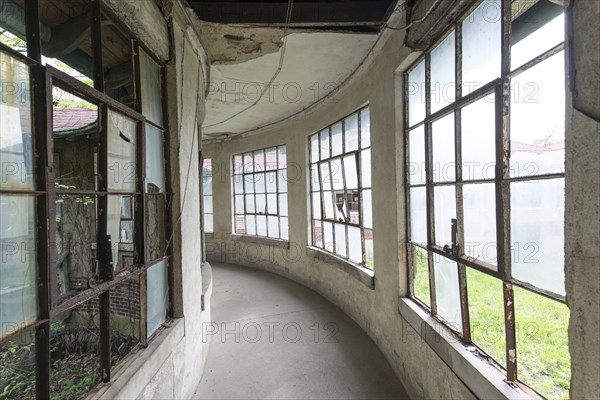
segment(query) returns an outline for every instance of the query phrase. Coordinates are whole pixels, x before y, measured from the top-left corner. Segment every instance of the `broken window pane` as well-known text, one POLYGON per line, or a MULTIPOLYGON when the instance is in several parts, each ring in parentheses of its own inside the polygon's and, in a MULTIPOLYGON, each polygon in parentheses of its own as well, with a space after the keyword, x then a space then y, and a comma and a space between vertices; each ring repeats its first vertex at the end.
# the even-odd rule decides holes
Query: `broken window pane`
MULTIPOLYGON (((134 239, 136 198, 132 196, 120 196, 112 195, 107 197, 107 235, 109 235, 111 240, 111 249, 113 265, 113 270, 117 271, 134 265, 134 239)), ((153 245, 153 249, 148 249, 152 256, 161 257, 164 255, 164 248, 165 244, 164 233, 164 225, 160 224, 158 218, 162 217, 164 222, 165 207, 164 202, 157 196, 148 196, 147 209, 148 213, 146 217, 147 229, 147 240, 153 245)))
POLYGON ((511 234, 512 274, 514 278, 561 295, 565 295, 564 270, 564 215, 565 209, 564 178, 555 179, 519 182, 511 182, 511 234))
POLYGON ((524 177, 542 174, 564 172, 565 152, 565 113, 564 50, 513 78, 511 84, 511 92, 510 147, 511 151, 510 166, 510 177, 524 177))
POLYGON ((447 182, 455 180, 455 146, 454 123, 454 112, 432 123, 432 142, 433 164, 433 182, 447 182))
POLYGON ((147 331, 148 336, 152 335, 162 324, 166 319, 169 300, 168 279, 168 265, 166 259, 155 264, 147 270, 147 331))
MULTIPOLYGON (((0 43, 1 43, 18 52, 25 55, 27 54, 26 31, 26 25, 25 12, 24 8, 11 1, 4 1, 0 9, 0 43)), ((47 27, 43 27, 46 29, 41 29, 41 33, 42 37, 47 39, 50 35, 50 29, 47 27)), ((3 79, 2 82, 10 82, 3 79)), ((4 66, 6 64, 2 63, 0 65, 4 66)))
MULTIPOLYGON (((106 23, 101 26, 102 34, 101 32, 102 53, 105 72, 104 73, 105 90, 108 95, 122 103, 133 108, 135 104, 136 97, 135 88, 132 43, 130 39, 118 29, 116 25, 106 23)), ((90 67, 92 59, 90 54, 88 63, 89 62, 90 67)), ((162 120, 157 122, 162 126, 162 120)), ((151 109, 145 110, 150 113, 151 109)))
POLYGON ((495 184, 491 183, 489 184, 475 184, 463 186, 464 240, 464 251, 466 255, 493 265, 497 264, 496 216, 495 189, 495 184))
POLYGON ((423 126, 421 126, 409 132, 409 160, 408 167, 409 182, 411 185, 424 184, 426 180, 425 148, 425 139, 423 126))
POLYGON ((434 253, 434 266, 435 286, 437 310, 437 314, 442 318, 447 321, 452 328, 458 332, 462 332, 462 320, 460 304, 460 298, 458 274, 458 268, 456 263, 434 253))
POLYGON ((140 50, 140 75, 142 103, 142 113, 148 120, 159 126, 163 126, 162 94, 161 85, 162 81, 161 76, 161 70, 158 64, 155 63, 145 51, 140 50))
POLYGON ((462 109, 461 117, 462 121, 461 126, 461 130, 462 174, 463 180, 486 179, 495 179, 496 152, 495 139, 495 96, 491 95, 472 104, 462 109))
MULTIPOLYGON (((0 156, 1 162, 0 169, 0 188, 9 189, 34 189, 34 162, 32 146, 32 128, 29 67, 23 63, 5 53, 0 50, 0 156)), ((0 12, 4 13, 8 11, 1 8, 0 12)))
POLYGON ((137 179, 136 168, 136 129, 137 125, 135 121, 115 111, 109 109, 108 114, 108 187, 109 191, 118 191, 135 192, 137 179))
POLYGON ((428 256, 427 251, 417 246, 409 245, 409 254, 412 272, 414 275, 413 277, 414 291, 413 295, 416 297, 431 308, 430 299, 429 268, 428 267, 428 256))
POLYGON ((485 0, 463 21, 462 28, 462 96, 465 96, 500 76, 501 58, 501 32, 502 20, 500 0, 485 0))
POLYGON ((431 73, 430 84, 431 112, 433 113, 443 108, 449 104, 455 101, 456 84, 455 83, 455 34, 452 30, 444 40, 431 51, 430 55, 431 73))
POLYGON ((163 132, 159 129, 149 124, 146 124, 146 193, 151 193, 164 192, 166 187, 165 176, 165 164, 164 151, 163 132))
POLYGON ((450 245, 452 241, 451 228, 451 220, 456 218, 456 211, 455 186, 439 186, 434 188, 434 201, 435 223, 435 243, 439 246, 443 247, 446 245, 450 245))
POLYGON ((354 114, 349 117, 345 119, 344 123, 345 135, 345 152, 354 151, 358 150, 359 146, 358 145, 358 118, 357 114, 354 114))
POLYGON ((34 321, 38 316, 37 298, 36 233, 35 195, 12 195, 0 194, 0 248, 2 252, 2 261, 0 265, 0 338, 34 321))
POLYGON ((425 93, 425 60, 423 60, 409 73, 406 91, 408 98, 408 118, 409 126, 413 126, 425 118, 425 102, 426 98, 425 93))
POLYGON ((427 245, 427 231, 426 196, 426 187, 416 187, 414 188, 410 188, 410 232, 409 236, 411 241, 419 244, 427 245))

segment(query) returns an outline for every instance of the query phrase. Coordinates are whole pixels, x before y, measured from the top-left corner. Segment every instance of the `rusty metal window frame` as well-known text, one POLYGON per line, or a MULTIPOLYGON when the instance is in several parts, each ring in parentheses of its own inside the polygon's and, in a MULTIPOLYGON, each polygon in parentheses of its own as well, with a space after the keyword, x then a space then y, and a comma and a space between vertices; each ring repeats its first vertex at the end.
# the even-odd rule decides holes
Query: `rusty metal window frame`
POLYGON ((511 274, 510 210, 510 183, 564 178, 565 173, 550 173, 521 177, 510 177, 510 131, 511 79, 565 49, 564 41, 536 56, 517 68, 511 69, 510 57, 511 51, 511 1, 501 1, 501 69, 500 76, 463 97, 462 92, 462 23, 483 1, 478 1, 462 14, 445 33, 412 64, 403 76, 404 130, 404 153, 406 173, 406 208, 407 222, 406 226, 409 294, 410 298, 427 309, 467 344, 476 344, 471 341, 466 270, 471 268, 501 281, 503 286, 504 317, 506 338, 506 377, 509 382, 518 382, 517 372, 515 311, 513 287, 516 286, 564 304, 566 300, 564 296, 516 279, 511 274), (494 93, 495 115, 495 178, 462 180, 461 143, 461 109, 494 93), (486 184, 495 184, 497 266, 468 256, 464 254, 462 188, 463 184, 486 184), (435 112, 431 112, 431 53, 450 33, 455 35, 455 101, 435 112), (459 330, 438 314, 433 259, 441 256, 457 263, 462 321, 459 330), (432 137, 432 123, 454 113, 455 179, 451 182, 433 182, 432 137), (450 246, 441 247, 435 244, 434 196, 432 189, 444 186, 455 186, 457 228, 452 233, 456 241, 450 246), (421 62, 425 62, 425 118, 409 126, 409 75, 421 62), (410 193, 412 188, 426 188, 427 243, 411 242, 410 193), (410 132, 420 127, 424 129, 425 166, 426 176, 425 183, 411 184, 410 145, 410 132), (416 269, 415 253, 417 249, 427 252, 430 302, 430 307, 415 295, 414 281, 416 269))
MULTIPOLYGON (((147 309, 145 292, 146 274, 149 268, 163 261, 170 262, 173 249, 169 240, 164 256, 150 262, 146 261, 145 217, 146 212, 145 173, 146 164, 145 125, 149 123, 162 131, 165 174, 165 190, 156 195, 165 195, 166 212, 165 231, 170 232, 172 225, 170 214, 172 193, 169 160, 168 108, 165 65, 150 50, 138 42, 135 37, 100 0, 90 0, 94 88, 88 86, 80 81, 49 65, 42 65, 42 51, 40 37, 39 0, 26 0, 25 6, 27 45, 27 55, 22 54, 1 43, 0 50, 29 66, 31 88, 33 147, 35 156, 35 190, 25 190, 0 188, 0 194, 22 194, 36 196, 36 253, 38 316, 35 321, 20 326, 0 339, 0 343, 6 343, 17 335, 35 329, 35 341, 36 363, 35 367, 36 395, 38 399, 50 398, 50 349, 51 333, 50 324, 53 318, 90 300, 98 298, 100 303, 100 345, 98 350, 103 382, 110 382, 112 369, 111 363, 110 290, 129 280, 140 276, 140 346, 146 346, 149 339, 146 332, 147 309), (106 179, 99 179, 97 190, 57 189, 54 184, 56 178, 52 169, 54 161, 52 127, 52 89, 55 86, 98 106, 98 121, 107 121, 109 108, 135 121, 137 145, 136 152, 136 188, 134 192, 112 191, 108 189, 106 179), (61 298, 58 292, 56 279, 57 259, 54 234, 56 229, 56 223, 54 206, 57 195, 79 195, 94 196, 98 204, 98 225, 97 258, 99 262, 98 276, 94 286, 67 298, 61 298), (136 103, 133 109, 104 94, 104 85, 101 34, 101 21, 104 15, 111 19, 127 37, 132 47, 136 96, 136 103), (107 208, 106 200, 109 195, 133 196, 139 200, 134 209, 134 235, 135 253, 133 266, 119 270, 113 274, 109 237, 101 238, 102 232, 106 232, 107 208), (141 112, 141 95, 139 52, 142 48, 160 69, 163 122, 162 126, 146 119, 141 112)), ((107 124, 99 124, 98 176, 107 176, 107 124)), ((168 268, 168 287, 173 288, 172 268, 168 268)), ((172 313, 173 293, 170 289, 168 316, 172 313)))
POLYGON ((250 236, 264 237, 282 240, 289 240, 289 210, 287 215, 282 215, 281 198, 282 195, 288 195, 287 186, 287 149, 285 144, 282 144, 236 154, 232 156, 232 186, 233 208, 233 233, 250 236), (266 153, 271 150, 275 150, 275 168, 256 170, 256 155, 262 153, 263 165, 267 165, 266 153), (269 231, 269 225, 268 221, 269 217, 273 218, 277 218, 278 226, 278 235, 272 235, 269 231), (264 216, 266 223, 266 235, 258 235, 258 218, 260 216, 264 216), (275 177, 275 192, 269 192, 267 188, 267 174, 274 173, 275 177), (265 212, 258 212, 256 200, 257 194, 265 196, 265 212), (262 175, 265 179, 264 183, 265 189, 264 193, 256 193, 255 183, 261 180, 256 177, 262 175), (275 195, 275 200, 276 212, 269 212, 269 195, 275 195), (255 222, 255 234, 248 233, 248 218, 253 218, 255 222), (254 211, 249 211, 246 202, 247 196, 251 196, 254 200, 254 211), (244 224, 244 232, 238 232, 237 227, 238 218, 243 218, 244 224), (282 162, 279 157, 281 149, 286 152, 286 164, 282 168, 282 162), (282 224, 281 222, 284 218, 288 220, 285 236, 282 231, 282 224), (236 192, 236 180, 241 179, 242 190, 240 193, 236 192), (244 213, 237 213, 239 199, 236 196, 242 196, 241 205, 244 213), (286 185, 286 191, 282 190, 281 174, 285 175, 286 185), (247 186, 250 181, 253 186, 252 192, 247 192, 247 186), (241 158, 241 162, 236 162, 237 157, 241 158))
POLYGON ((348 231, 349 227, 355 227, 360 229, 361 237, 361 247, 362 261, 357 261, 361 266, 372 269, 367 262, 365 239, 365 231, 374 229, 364 227, 364 190, 371 191, 371 186, 363 186, 362 171, 363 163, 362 156, 363 152, 371 149, 371 141, 367 144, 362 143, 362 131, 363 127, 361 116, 363 112, 369 112, 369 106, 367 105, 309 136, 308 141, 309 156, 311 157, 309 164, 310 182, 310 207, 311 229, 310 238, 312 247, 334 254, 351 262, 357 262, 350 259, 350 251, 348 231), (326 216, 324 200, 326 193, 331 193, 334 208, 333 212, 336 216, 339 208, 336 199, 336 191, 343 192, 343 207, 350 211, 347 200, 349 195, 354 195, 353 191, 358 192, 358 222, 352 222, 348 216, 330 218, 326 216), (323 182, 322 170, 321 166, 326 165, 331 177, 333 173, 330 162, 340 160, 340 170, 343 189, 333 190, 333 178, 327 182, 323 182), (357 119, 357 149, 353 150, 346 149, 346 120, 354 115, 357 119), (357 180, 357 189, 348 189, 344 158, 355 156, 357 180), (335 224, 344 225, 345 233, 345 250, 344 255, 337 251, 335 224), (340 123, 341 126, 341 139, 342 147, 337 154, 333 157, 332 128, 340 123), (324 233, 324 223, 332 223, 332 229, 333 243, 326 243, 324 233), (314 202, 313 197, 316 193, 320 199, 320 212, 321 218, 317 219, 314 213, 314 202), (318 242, 315 233, 317 221, 321 227, 321 243, 318 242), (327 136, 328 149, 323 151, 321 135, 327 136), (313 149, 313 138, 317 138, 318 149, 313 149), (312 159, 312 155, 315 150, 318 155, 317 159, 312 159), (327 156, 323 157, 324 151, 326 151, 327 156))

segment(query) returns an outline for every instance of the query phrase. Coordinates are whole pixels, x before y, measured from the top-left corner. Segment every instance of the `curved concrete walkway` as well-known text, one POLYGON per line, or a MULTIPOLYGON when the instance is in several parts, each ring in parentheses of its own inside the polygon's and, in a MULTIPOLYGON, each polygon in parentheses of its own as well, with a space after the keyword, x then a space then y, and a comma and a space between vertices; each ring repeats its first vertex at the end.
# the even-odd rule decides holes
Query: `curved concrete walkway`
POLYGON ((214 288, 212 300, 213 323, 205 327, 203 334, 211 336, 210 348, 202 379, 193 397, 204 399, 409 399, 390 366, 377 347, 360 327, 334 305, 310 289, 274 274, 231 265, 212 264, 214 288))

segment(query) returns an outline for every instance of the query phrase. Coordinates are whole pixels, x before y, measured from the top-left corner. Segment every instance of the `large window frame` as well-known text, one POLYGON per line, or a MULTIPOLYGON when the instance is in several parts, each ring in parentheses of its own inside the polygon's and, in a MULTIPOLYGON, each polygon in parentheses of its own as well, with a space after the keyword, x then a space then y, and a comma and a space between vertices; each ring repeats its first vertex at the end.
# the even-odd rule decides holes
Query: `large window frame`
MULTIPOLYGON (((36 232, 37 318, 20 325, 0 338, 3 345, 17 336, 35 330, 35 359, 36 395, 38 399, 50 398, 51 366, 51 323, 54 318, 87 302, 99 301, 99 347, 98 352, 102 381, 109 382, 115 366, 111 364, 111 291, 124 283, 139 280, 140 307, 139 329, 141 346, 146 346, 152 336, 148 331, 148 271, 162 263, 168 276, 168 287, 172 287, 171 269, 167 268, 172 257, 172 246, 165 242, 160 255, 150 255, 147 238, 147 203, 150 196, 163 196, 164 220, 157 224, 165 233, 171 230, 169 197, 171 192, 170 186, 167 119, 166 76, 164 65, 157 56, 136 39, 134 34, 99 0, 90 0, 91 17, 90 21, 93 58, 93 88, 49 65, 43 66, 38 0, 26 0, 25 4, 27 56, 1 43, 0 51, 29 66, 31 85, 33 148, 36 155, 34 171, 35 188, 31 190, 14 189, 0 187, 0 195, 35 195, 36 232), (57 87, 98 106, 98 121, 108 121, 110 112, 124 116, 135 123, 135 190, 114 190, 109 188, 109 172, 107 123, 98 124, 99 145, 98 150, 98 180, 95 190, 70 189, 54 186, 57 179, 53 171, 54 155, 53 150, 52 87, 57 87), (78 196, 91 196, 97 199, 98 209, 97 220, 98 238, 96 250, 98 270, 96 279, 90 287, 67 297, 60 295, 57 285, 57 268, 60 263, 56 253, 56 198, 61 195, 78 196), (108 16, 119 29, 127 35, 133 56, 135 95, 135 105, 131 108, 105 94, 101 33, 103 15, 108 16), (108 195, 129 196, 135 198, 133 239, 134 261, 132 266, 115 270, 113 266, 110 237, 107 233, 108 195), (143 108, 140 57, 142 51, 158 66, 161 91, 161 97, 158 102, 162 115, 161 120, 151 120, 143 108), (146 160, 146 127, 152 127, 162 132, 159 147, 163 160, 146 160), (161 164, 164 169, 164 188, 151 193, 146 188, 148 162, 161 164)), ((169 289, 166 315, 172 315, 173 293, 169 289)))
POLYGON ((510 382, 517 382, 517 342, 514 287, 518 287, 566 305, 566 299, 564 295, 515 278, 512 269, 511 250, 511 184, 524 182, 564 180, 564 171, 520 176, 511 175, 511 154, 510 150, 511 80, 565 50, 564 41, 534 55, 521 65, 511 68, 511 1, 501 1, 501 34, 499 75, 469 93, 463 93, 462 68, 462 45, 463 37, 462 24, 484 1, 475 4, 463 13, 441 38, 424 52, 403 74, 404 126, 406 173, 407 256, 408 262, 407 278, 410 298, 428 310, 453 331, 467 344, 474 344, 471 337, 471 326, 466 274, 469 268, 497 279, 502 283, 506 348, 506 379, 510 382), (479 101, 488 101, 493 104, 495 121, 494 130, 494 176, 490 178, 464 179, 461 159, 461 112, 467 107, 479 101), (463 191, 464 185, 492 185, 494 190, 495 214, 496 264, 465 254, 463 191), (435 92, 432 86, 432 54, 450 35, 454 35, 454 91, 450 91, 452 98, 436 110, 432 110, 432 98, 435 92), (435 281, 436 264, 441 258, 456 263, 461 316, 458 326, 440 315, 436 296, 435 281), (453 178, 445 179, 433 175, 440 170, 434 168, 433 151, 433 124, 453 115, 453 157, 456 166, 451 172, 453 178), (435 188, 453 187, 455 191, 456 218, 452 220, 448 243, 436 243, 435 188), (418 189, 425 190, 426 235, 425 242, 411 241, 411 192, 416 197, 418 189), (415 278, 419 262, 418 257, 425 262, 428 279, 429 298, 418 298, 415 292, 415 278), (425 98, 424 116, 415 123, 409 121, 411 113, 410 94, 419 91, 425 98), (424 147, 424 156, 411 154, 411 134, 419 134, 424 147), (424 64, 424 87, 419 87, 419 82, 411 82, 409 75, 424 64), (425 164, 423 169, 411 163, 413 158, 425 164), (414 173, 425 174, 416 180, 414 173))

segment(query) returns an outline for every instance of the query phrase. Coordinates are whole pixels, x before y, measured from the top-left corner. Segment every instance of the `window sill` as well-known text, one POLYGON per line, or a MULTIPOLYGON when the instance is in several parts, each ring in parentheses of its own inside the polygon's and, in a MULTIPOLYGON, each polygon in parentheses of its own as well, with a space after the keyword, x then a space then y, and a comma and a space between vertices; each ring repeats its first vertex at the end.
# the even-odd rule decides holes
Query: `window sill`
POLYGON ((266 246, 277 247, 286 249, 290 249, 289 241, 259 236, 246 235, 232 234, 231 239, 235 241, 239 241, 266 246))
POLYGON ((375 289, 375 280, 374 271, 351 262, 340 257, 317 248, 310 246, 306 248, 306 255, 319 259, 347 273, 358 280, 370 289, 375 289))
POLYGON ((460 341, 453 332, 415 302, 409 298, 401 297, 399 301, 399 313, 410 325, 415 330, 403 329, 403 335, 411 335, 416 333, 450 368, 455 375, 479 398, 510 399, 541 399, 536 393, 525 387, 509 384, 499 369, 486 360, 485 356, 479 353, 474 346, 469 346, 460 341))

